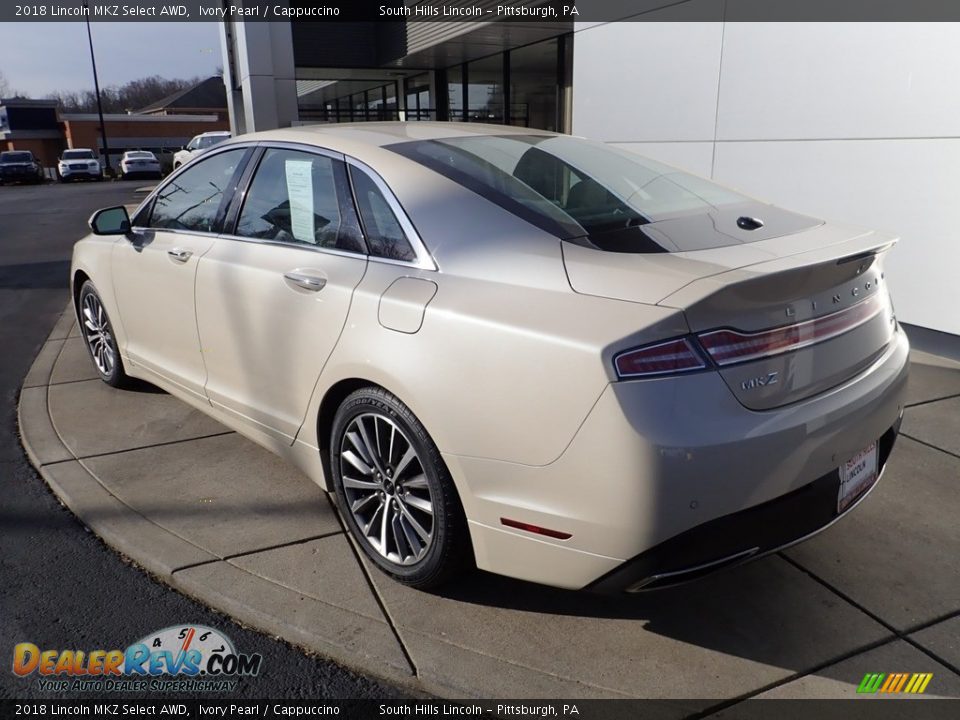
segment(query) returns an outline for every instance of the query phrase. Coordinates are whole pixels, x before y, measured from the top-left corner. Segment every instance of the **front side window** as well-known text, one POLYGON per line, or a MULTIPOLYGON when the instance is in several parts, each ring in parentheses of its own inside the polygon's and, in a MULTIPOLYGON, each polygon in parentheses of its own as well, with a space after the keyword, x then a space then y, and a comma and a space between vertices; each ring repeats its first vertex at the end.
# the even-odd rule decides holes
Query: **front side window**
POLYGON ((351 167, 350 174, 370 254, 377 257, 410 262, 416 260, 416 255, 395 215, 374 181, 364 171, 351 167))
POLYGON ((358 222, 350 202, 349 185, 343 163, 326 156, 285 149, 268 149, 263 156, 246 196, 235 230, 237 236, 361 253, 365 252, 358 222))
POLYGON ((199 160, 162 187, 155 197, 149 226, 158 229, 185 230, 203 232, 215 232, 217 219, 225 194, 232 186, 235 174, 242 161, 247 149, 239 148, 199 160))

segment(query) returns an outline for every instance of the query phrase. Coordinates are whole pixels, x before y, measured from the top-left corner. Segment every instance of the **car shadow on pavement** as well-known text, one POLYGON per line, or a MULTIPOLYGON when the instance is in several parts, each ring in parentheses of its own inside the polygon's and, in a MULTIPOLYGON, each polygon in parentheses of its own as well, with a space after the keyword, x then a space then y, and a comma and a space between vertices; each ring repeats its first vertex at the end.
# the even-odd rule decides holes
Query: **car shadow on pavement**
POLYGON ((137 378, 130 377, 123 389, 126 392, 131 392, 143 394, 168 394, 165 390, 144 380, 137 378))

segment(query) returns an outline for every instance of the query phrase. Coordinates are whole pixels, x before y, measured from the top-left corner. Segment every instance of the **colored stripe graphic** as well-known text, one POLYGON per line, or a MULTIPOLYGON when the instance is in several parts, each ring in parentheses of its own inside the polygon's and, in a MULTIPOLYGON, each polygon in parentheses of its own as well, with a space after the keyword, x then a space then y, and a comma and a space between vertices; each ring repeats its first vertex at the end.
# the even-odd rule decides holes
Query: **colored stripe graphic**
POLYGON ((885 677, 885 673, 866 673, 857 690, 858 693, 875 693, 879 688, 881 683, 885 677))
POLYGON ((866 673, 857 689, 857 693, 879 693, 894 694, 898 693, 923 694, 933 677, 933 673, 866 673))

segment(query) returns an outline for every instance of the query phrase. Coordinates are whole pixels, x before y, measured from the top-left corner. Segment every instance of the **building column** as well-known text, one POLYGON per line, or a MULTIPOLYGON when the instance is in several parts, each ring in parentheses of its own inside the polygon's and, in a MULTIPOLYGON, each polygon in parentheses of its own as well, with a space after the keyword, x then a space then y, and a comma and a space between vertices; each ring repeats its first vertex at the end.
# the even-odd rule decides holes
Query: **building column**
POLYGON ((226 20, 220 24, 220 32, 226 90, 231 130, 235 135, 289 126, 298 119, 298 110, 292 36, 290 22, 248 22, 241 20, 226 20))

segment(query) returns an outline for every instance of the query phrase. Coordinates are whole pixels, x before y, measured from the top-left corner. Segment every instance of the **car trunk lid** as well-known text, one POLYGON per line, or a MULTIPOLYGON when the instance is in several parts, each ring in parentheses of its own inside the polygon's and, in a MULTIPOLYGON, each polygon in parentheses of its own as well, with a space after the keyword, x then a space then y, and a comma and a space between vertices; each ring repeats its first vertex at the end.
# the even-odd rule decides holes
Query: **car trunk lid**
POLYGON ((701 348, 741 403, 752 410, 766 410, 800 400, 841 384, 873 363, 889 343, 895 328, 882 264, 895 238, 874 232, 823 224, 808 229, 755 242, 679 253, 627 254, 603 252, 565 242, 563 255, 571 285, 576 292, 676 308, 682 311, 701 348))

